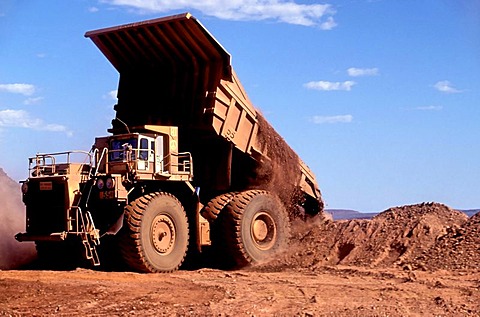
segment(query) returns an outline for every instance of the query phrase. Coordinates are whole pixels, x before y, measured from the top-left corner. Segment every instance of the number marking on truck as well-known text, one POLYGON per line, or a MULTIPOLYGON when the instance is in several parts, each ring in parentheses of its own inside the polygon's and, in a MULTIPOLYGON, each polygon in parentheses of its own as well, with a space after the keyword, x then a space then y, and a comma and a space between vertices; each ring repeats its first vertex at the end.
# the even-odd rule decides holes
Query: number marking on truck
POLYGON ((104 192, 100 192, 100 199, 114 199, 115 197, 115 192, 113 191, 106 191, 104 192))

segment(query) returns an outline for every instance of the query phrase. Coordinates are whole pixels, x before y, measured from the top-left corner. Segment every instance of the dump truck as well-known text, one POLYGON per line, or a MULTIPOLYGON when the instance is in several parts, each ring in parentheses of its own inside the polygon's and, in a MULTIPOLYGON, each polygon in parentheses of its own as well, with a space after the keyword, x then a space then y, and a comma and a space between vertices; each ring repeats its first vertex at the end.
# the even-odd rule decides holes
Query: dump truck
POLYGON ((188 254, 200 254, 208 248, 238 267, 260 262, 272 257, 288 243, 291 219, 306 218, 323 213, 323 201, 314 175, 252 104, 231 65, 231 56, 203 25, 189 13, 172 16, 91 31, 86 34, 119 73, 116 113, 106 136, 96 137, 91 151, 71 151, 52 153, 40 153, 29 159, 29 176, 22 184, 23 200, 26 206, 26 232, 15 235, 18 241, 35 241, 40 259, 64 259, 67 251, 78 250, 93 265, 100 265, 101 240, 114 236, 123 263, 130 269, 141 272, 170 272, 179 268, 188 254))

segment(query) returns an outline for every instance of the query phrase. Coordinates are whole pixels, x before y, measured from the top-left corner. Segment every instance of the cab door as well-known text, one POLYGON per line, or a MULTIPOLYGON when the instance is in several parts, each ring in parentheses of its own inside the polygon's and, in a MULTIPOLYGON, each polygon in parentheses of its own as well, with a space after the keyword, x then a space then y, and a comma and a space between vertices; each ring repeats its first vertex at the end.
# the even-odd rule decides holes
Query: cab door
POLYGON ((164 173, 164 153, 163 136, 159 136, 155 139, 154 146, 155 152, 154 152, 155 172, 160 174, 164 173))
POLYGON ((143 136, 140 138, 138 154, 138 160, 137 169, 140 171, 149 171, 154 165, 154 151, 152 147, 153 141, 155 139, 143 136))

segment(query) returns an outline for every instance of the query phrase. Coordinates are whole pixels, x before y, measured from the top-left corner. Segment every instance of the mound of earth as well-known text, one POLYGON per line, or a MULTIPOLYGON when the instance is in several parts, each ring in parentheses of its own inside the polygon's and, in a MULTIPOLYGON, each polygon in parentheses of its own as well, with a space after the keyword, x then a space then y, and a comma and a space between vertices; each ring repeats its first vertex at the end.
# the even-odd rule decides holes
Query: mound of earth
POLYGON ((438 270, 438 269, 459 271, 466 270, 480 270, 480 213, 477 213, 461 226, 447 227, 447 234, 439 238, 434 247, 430 250, 423 251, 423 254, 415 259, 415 264, 420 267, 424 267, 431 270, 438 270))
POLYGON ((379 222, 382 226, 381 233, 378 237, 372 238, 369 241, 373 248, 377 250, 378 256, 372 259, 386 266, 393 264, 398 265, 411 264, 412 260, 418 255, 428 251, 436 244, 437 240, 447 233, 448 228, 460 226, 468 220, 468 216, 461 212, 452 209, 442 204, 436 203, 422 203, 422 204, 392 208, 374 217, 373 222, 379 222))
POLYGON ((327 265, 350 265, 376 268, 399 267, 410 269, 423 267, 418 258, 437 246, 452 228, 462 228, 458 230, 467 230, 468 218, 465 214, 438 203, 423 203, 414 205, 391 208, 381 213, 370 220, 360 220, 316 222, 308 225, 294 225, 294 232, 291 245, 288 251, 271 262, 261 265, 258 269, 271 270, 278 270, 284 268, 300 268, 314 270, 327 265))

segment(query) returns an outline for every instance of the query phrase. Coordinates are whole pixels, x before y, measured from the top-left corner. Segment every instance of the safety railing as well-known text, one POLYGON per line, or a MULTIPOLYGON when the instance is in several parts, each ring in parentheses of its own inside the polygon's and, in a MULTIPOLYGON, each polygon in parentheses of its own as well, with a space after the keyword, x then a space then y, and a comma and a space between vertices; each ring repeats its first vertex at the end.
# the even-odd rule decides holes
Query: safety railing
POLYGON ((193 165, 192 156, 190 152, 184 152, 180 153, 173 153, 165 156, 162 162, 167 162, 163 164, 166 171, 175 171, 180 174, 186 174, 193 175, 193 165), (172 161, 172 157, 176 157, 176 159, 172 161), (175 161, 177 163, 171 163, 175 161))
POLYGON ((93 166, 94 161, 92 153, 79 150, 72 151, 51 153, 44 153, 38 154, 34 157, 29 158, 29 173, 30 177, 38 177, 56 175, 65 175, 73 172, 89 174, 93 166), (75 171, 70 170, 73 168, 79 168, 75 171))

